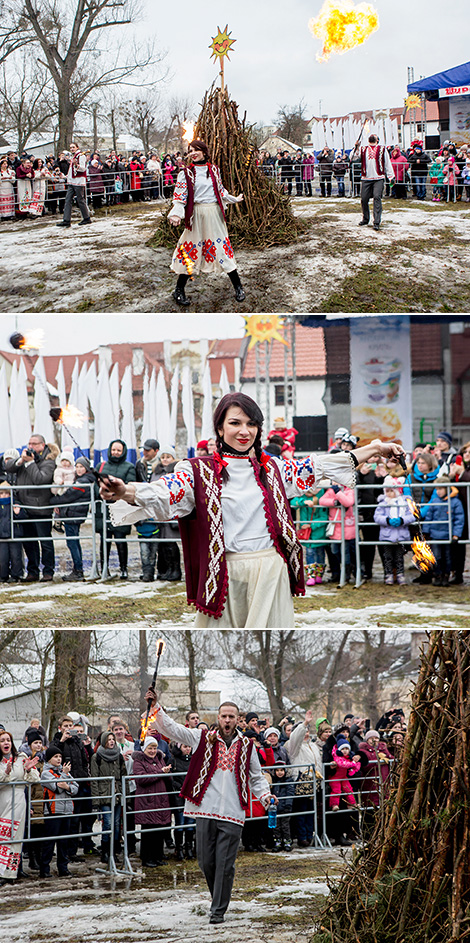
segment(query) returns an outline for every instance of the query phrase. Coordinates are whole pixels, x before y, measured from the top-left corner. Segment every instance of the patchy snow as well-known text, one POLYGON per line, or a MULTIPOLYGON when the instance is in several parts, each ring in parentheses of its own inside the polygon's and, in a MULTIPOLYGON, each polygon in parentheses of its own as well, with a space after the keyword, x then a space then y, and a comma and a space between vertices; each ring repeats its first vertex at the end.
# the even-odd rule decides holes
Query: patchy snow
POLYGON ((327 610, 323 608, 306 613, 299 614, 298 619, 302 621, 295 627, 302 628, 316 624, 326 628, 330 625, 343 628, 352 628, 358 625, 362 627, 377 626, 386 615, 396 615, 402 618, 407 629, 413 628, 409 621, 409 617, 417 616, 429 620, 429 625, 434 628, 455 626, 452 617, 468 614, 470 622, 470 605, 460 603, 439 603, 439 609, 437 613, 435 604, 431 603, 419 602, 414 603, 408 600, 403 600, 396 603, 392 602, 358 609, 343 607, 327 610))
MULTIPOLYGON (((315 311, 332 293, 341 289, 341 281, 375 263, 409 284, 410 280, 433 287, 431 310, 439 310, 444 302, 451 306, 454 288, 463 284, 470 267, 469 210, 467 202, 453 208, 429 203, 384 201, 383 223, 379 234, 370 227, 357 228, 360 215, 359 199, 316 198, 293 200, 294 213, 312 222, 312 230, 293 245, 263 250, 238 250, 237 261, 247 293, 245 305, 237 304, 227 279, 214 276, 193 279, 188 291, 194 311, 259 311, 302 312, 315 311)), ((155 229, 163 204, 130 204, 94 217, 92 225, 78 228, 75 215, 71 229, 55 229, 55 218, 0 224, 0 281, 9 311, 74 311, 165 312, 177 309, 171 297, 175 279, 169 268, 171 249, 152 249, 146 244, 155 229)))

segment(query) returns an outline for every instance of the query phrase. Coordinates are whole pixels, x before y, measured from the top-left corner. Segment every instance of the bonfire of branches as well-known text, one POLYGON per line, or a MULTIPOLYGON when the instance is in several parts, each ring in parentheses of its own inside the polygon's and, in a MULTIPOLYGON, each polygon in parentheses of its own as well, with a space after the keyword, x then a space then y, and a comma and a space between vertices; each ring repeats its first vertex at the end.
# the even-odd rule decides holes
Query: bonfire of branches
MULTIPOLYGON (((296 240, 303 228, 301 221, 294 217, 289 197, 281 191, 278 185, 257 168, 253 156, 255 150, 250 127, 246 125, 246 116, 240 122, 237 104, 231 100, 228 91, 213 87, 206 93, 193 136, 204 140, 208 145, 213 163, 219 166, 224 187, 234 196, 243 191, 244 203, 230 205, 225 209, 231 240, 235 246, 240 248, 254 246, 265 248, 276 245, 288 244, 296 240)), ((175 246, 180 230, 175 233, 166 218, 167 209, 164 214, 151 244, 175 246)))
POLYGON ((419 677, 414 691, 409 726, 393 790, 370 842, 332 893, 326 910, 321 916, 321 926, 311 943, 453 943, 470 940, 470 789, 469 766, 470 700, 470 630, 443 630, 431 632, 428 650, 423 653, 419 677))

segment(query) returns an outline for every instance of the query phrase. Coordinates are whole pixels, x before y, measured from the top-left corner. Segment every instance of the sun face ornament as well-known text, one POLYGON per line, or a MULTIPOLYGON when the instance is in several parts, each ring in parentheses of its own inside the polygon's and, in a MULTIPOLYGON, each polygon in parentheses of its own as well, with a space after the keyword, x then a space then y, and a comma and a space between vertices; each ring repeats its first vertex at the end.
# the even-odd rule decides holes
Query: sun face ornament
POLYGON ((287 346, 290 346, 280 332, 284 330, 284 323, 283 318, 277 315, 251 315, 245 317, 245 336, 250 336, 249 350, 258 343, 266 341, 275 340, 279 341, 287 346))

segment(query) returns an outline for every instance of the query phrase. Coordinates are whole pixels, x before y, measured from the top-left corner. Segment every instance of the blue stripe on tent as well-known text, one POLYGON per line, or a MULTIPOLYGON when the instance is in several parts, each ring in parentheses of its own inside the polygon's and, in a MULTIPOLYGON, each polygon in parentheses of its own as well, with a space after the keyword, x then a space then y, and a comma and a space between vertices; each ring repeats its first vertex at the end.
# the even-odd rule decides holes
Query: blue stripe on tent
POLYGON ((424 92, 449 87, 458 87, 470 85, 470 61, 450 69, 433 75, 410 84, 406 87, 409 93, 424 92))

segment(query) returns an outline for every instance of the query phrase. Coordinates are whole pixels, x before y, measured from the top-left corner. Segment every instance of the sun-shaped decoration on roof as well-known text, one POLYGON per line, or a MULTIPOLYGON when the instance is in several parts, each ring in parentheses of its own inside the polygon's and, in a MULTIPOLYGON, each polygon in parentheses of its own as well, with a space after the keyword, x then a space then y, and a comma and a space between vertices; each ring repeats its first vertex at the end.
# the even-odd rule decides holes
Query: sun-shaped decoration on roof
POLYGON ((230 61, 229 52, 232 46, 237 41, 234 39, 230 39, 231 33, 227 32, 228 28, 228 23, 222 33, 218 25, 218 34, 212 38, 212 42, 208 48, 212 48, 211 59, 213 56, 215 61, 218 56, 221 61, 225 55, 230 61))
POLYGON ((284 330, 284 323, 283 318, 277 315, 252 315, 250 316, 244 316, 246 324, 245 329, 245 336, 250 336, 249 350, 258 343, 264 341, 277 340, 289 347, 288 343, 279 331, 284 330))
POLYGON ((405 100, 405 104, 407 107, 407 111, 414 108, 418 108, 422 109, 421 97, 417 94, 410 94, 405 100))

